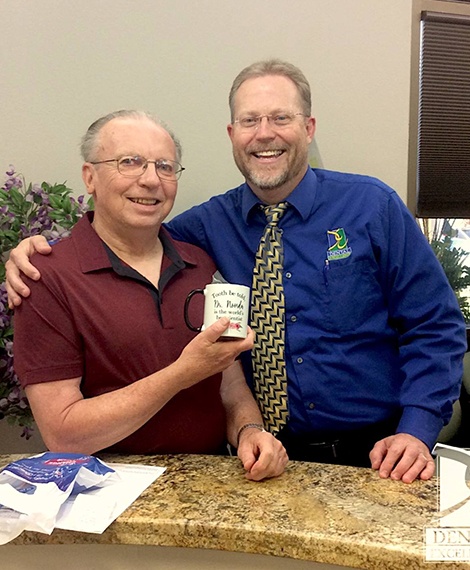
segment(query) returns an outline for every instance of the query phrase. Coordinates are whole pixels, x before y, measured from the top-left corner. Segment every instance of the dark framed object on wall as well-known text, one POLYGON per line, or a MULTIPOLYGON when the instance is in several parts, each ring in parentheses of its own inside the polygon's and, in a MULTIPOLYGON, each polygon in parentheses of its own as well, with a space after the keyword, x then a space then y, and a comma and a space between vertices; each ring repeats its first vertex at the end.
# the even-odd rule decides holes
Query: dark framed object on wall
POLYGON ((410 144, 417 144, 414 153, 410 153, 410 170, 413 174, 415 204, 409 204, 419 217, 470 217, 470 5, 465 8, 469 15, 428 11, 422 11, 420 15, 419 54, 419 75, 417 93, 417 132, 414 138, 410 135, 410 144), (416 160, 416 165, 411 164, 411 160, 416 160))

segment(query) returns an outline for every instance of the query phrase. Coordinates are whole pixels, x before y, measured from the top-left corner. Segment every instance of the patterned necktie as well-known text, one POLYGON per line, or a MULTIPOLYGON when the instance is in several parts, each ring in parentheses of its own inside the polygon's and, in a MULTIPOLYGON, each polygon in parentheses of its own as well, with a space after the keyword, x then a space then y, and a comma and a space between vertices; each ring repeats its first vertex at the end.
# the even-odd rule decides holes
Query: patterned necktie
POLYGON ((267 218, 267 223, 256 254, 252 290, 251 323, 255 336, 252 354, 254 389, 267 429, 275 435, 286 424, 288 416, 287 393, 287 382, 284 351, 285 309, 282 277, 283 267, 282 231, 276 226, 289 204, 283 203, 265 207, 264 211, 267 218))

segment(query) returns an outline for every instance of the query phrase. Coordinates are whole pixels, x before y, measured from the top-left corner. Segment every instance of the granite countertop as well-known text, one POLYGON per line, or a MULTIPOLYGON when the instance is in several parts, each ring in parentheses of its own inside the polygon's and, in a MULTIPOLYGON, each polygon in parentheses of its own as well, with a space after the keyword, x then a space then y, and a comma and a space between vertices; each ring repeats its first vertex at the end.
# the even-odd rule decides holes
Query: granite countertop
MULTIPOLYGON (((257 483, 246 480, 238 458, 197 455, 137 456, 128 457, 102 456, 102 460, 163 466, 168 469, 101 535, 68 531, 56 529, 50 536, 26 531, 10 544, 129 544, 171 546, 212 549, 263 554, 370 569, 409 570, 420 569, 470 569, 470 563, 431 563, 424 560, 424 526, 437 526, 437 484, 435 478, 428 482, 418 481, 410 485, 380 478, 374 470, 291 461, 282 477, 257 483)), ((0 465, 5 465, 19 456, 0 455, 0 465)))

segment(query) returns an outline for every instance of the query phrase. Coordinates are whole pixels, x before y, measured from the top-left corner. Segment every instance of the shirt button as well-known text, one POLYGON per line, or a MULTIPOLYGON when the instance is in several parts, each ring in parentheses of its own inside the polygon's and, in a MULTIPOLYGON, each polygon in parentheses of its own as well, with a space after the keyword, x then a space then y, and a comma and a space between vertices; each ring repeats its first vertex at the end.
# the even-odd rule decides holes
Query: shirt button
POLYGON ((292 315, 290 319, 292 321, 290 322, 295 322, 297 321, 297 317, 296 315, 292 315))
POLYGON ((308 407, 309 407, 310 410, 313 410, 315 408, 315 404, 312 402, 310 402, 308 407))
POLYGON ((292 275, 291 272, 286 272, 285 277, 289 279, 293 276, 292 275))
POLYGON ((302 357, 298 357, 297 359, 297 363, 301 364, 302 362, 303 364, 303 359, 302 357))

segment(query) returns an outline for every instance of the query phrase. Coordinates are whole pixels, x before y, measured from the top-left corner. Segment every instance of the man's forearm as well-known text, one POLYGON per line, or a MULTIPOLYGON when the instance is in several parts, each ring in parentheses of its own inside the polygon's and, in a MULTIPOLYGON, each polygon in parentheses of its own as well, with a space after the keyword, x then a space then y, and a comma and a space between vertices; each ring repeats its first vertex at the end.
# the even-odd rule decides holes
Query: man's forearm
POLYGON ((227 437, 229 441, 233 446, 237 447, 238 441, 238 434, 241 428, 248 424, 263 425, 262 416, 255 400, 246 382, 240 362, 237 361, 223 373, 223 378, 221 388, 221 394, 227 417, 227 437))
POLYGON ((84 399, 80 391, 80 378, 32 385, 25 389, 35 418, 44 441, 50 451, 57 451, 93 454, 120 441, 137 430, 165 405, 179 390, 177 383, 173 381, 171 369, 165 369, 120 389, 90 398, 84 399))

